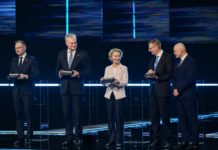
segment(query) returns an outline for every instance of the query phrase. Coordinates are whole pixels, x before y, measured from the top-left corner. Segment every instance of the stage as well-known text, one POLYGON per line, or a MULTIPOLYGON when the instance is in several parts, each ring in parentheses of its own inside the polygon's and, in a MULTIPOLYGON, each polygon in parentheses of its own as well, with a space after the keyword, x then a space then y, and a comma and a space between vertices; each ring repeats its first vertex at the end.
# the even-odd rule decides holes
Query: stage
MULTIPOLYGON (((12 143, 16 140, 16 131, 12 130, 4 130, 0 131, 0 138, 1 142, 0 147, 2 149, 64 149, 61 144, 65 139, 64 133, 64 129, 54 129, 50 130, 44 130, 34 131, 34 135, 31 146, 15 148, 12 143)), ((145 120, 146 121, 137 121, 125 122, 124 139, 124 149, 129 150, 127 149, 140 150, 147 149, 147 145, 149 144, 150 135, 149 137, 150 122, 145 120)), ((210 113, 212 114, 200 115, 198 116, 199 120, 199 128, 200 150, 215 150, 218 145, 218 134, 217 130, 218 122, 217 117, 218 119, 218 113, 210 113)), ((100 150, 104 149, 104 146, 107 141, 107 124, 98 124, 96 125, 90 125, 84 126, 83 135, 83 143, 80 147, 76 146, 72 147, 72 149, 86 150, 100 150)), ((176 144, 180 137, 180 133, 177 134, 178 129, 177 128, 177 118, 171 118, 171 123, 172 139, 171 141, 172 145, 172 149, 176 144)))
MULTIPOLYGON (((145 74, 150 68, 150 62, 154 56, 150 50, 149 41, 156 39, 161 42, 157 46, 172 57, 176 71, 178 67, 177 63, 178 59, 174 52, 174 45, 181 42, 185 45, 188 55, 195 59, 197 65, 195 81, 197 92, 197 112, 199 120, 199 128, 200 150, 216 150, 218 146, 218 77, 217 60, 218 52, 218 4, 216 0, 146 0, 74 0, 0 0, 0 35, 1 39, 0 74, 0 149, 47 149, 58 150, 62 149, 62 143, 66 140, 65 135, 63 99, 60 92, 62 79, 58 78, 58 72, 65 69, 57 67, 59 61, 58 56, 61 50, 70 50, 65 36, 73 32, 76 36, 76 46, 70 49, 76 52, 84 51, 88 54, 86 61, 78 61, 78 67, 71 68, 67 71, 75 70, 81 73, 85 67, 87 74, 77 76, 82 83, 79 101, 81 109, 81 121, 83 125, 83 143, 80 147, 75 146, 71 149, 86 150, 103 150, 107 141, 108 121, 107 105, 104 95, 107 88, 101 84, 100 79, 105 75, 105 68, 111 64, 111 56, 108 60, 108 54, 111 49, 116 48, 121 49, 123 53, 118 62, 128 68, 128 83, 125 88, 124 115, 125 113, 124 150, 142 150, 147 149, 150 139, 150 118, 149 109, 154 107, 150 107, 150 101, 155 81, 146 78, 145 74), (31 147, 14 147, 13 142, 17 139, 16 126, 16 106, 12 92, 16 87, 16 82, 8 79, 11 73, 20 77, 20 73, 24 73, 26 79, 31 81, 35 86, 31 96, 31 117, 34 134, 31 147), (25 65, 26 61, 22 59, 29 55, 36 58, 35 68, 39 68, 37 77, 31 80, 32 71, 22 72, 11 69, 25 65), (16 51, 17 40, 25 42, 21 46, 24 53, 19 55, 16 51), (12 63, 13 58, 21 56, 21 61, 12 63)), ((170 93, 166 94, 169 99, 169 107, 171 120, 172 144, 171 150, 177 145, 181 137, 178 126, 178 116, 177 99, 173 94, 175 82, 172 77, 173 73, 168 81, 171 85, 170 93)), ((155 91, 164 91, 164 87, 155 91)), ((81 53, 75 56, 82 58, 81 53)), ((187 72, 195 70, 187 68, 187 72)), ((71 61, 66 61, 70 67, 71 61)), ((23 122, 26 129, 27 122, 23 122)), ((26 87, 27 92, 30 87, 26 87)))

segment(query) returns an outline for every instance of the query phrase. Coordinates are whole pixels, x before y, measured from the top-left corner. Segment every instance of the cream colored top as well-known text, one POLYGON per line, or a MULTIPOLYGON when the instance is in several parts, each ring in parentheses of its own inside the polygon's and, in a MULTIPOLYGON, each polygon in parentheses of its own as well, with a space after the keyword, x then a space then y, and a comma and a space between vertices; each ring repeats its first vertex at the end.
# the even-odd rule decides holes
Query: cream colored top
POLYGON ((106 91, 104 97, 108 99, 110 99, 112 93, 112 91, 114 95, 116 100, 118 100, 126 97, 125 88, 125 87, 128 83, 128 68, 125 66, 121 64, 120 65, 116 67, 116 68, 111 65, 106 67, 105 69, 104 78, 111 78, 113 77, 118 80, 120 84, 116 86, 114 85, 110 85, 112 84, 107 85, 106 91))

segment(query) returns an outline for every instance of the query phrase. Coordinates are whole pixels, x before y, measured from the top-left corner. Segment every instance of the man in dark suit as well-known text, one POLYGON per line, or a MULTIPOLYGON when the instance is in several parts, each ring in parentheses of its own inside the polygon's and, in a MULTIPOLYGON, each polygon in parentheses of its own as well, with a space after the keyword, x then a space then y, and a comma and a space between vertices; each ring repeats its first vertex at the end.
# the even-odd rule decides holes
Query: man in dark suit
POLYGON ((67 49, 60 52, 59 52, 57 60, 57 66, 56 71, 61 80, 60 91, 61 97, 63 104, 63 111, 65 123, 66 138, 68 139, 63 143, 64 148, 73 145, 73 140, 76 145, 80 145, 82 141, 81 139, 82 135, 82 129, 83 129, 81 121, 80 106, 80 95, 82 94, 83 90, 83 77, 89 74, 91 70, 91 66, 89 61, 88 54, 84 51, 77 49, 77 38, 75 34, 67 34, 65 38, 65 42, 67 47, 67 49), (73 108, 75 119, 74 118, 75 125, 75 139, 74 141, 73 138, 72 116, 72 115, 72 110, 73 108), (66 74, 66 71, 71 71, 70 75, 64 75, 64 71, 66 74))
POLYGON ((177 43, 174 47, 174 53, 175 57, 179 59, 179 61, 175 67, 174 82, 173 87, 174 89, 173 94, 176 98, 176 103, 178 111, 179 127, 182 134, 182 139, 181 144, 177 145, 177 149, 198 149, 198 126, 197 107, 197 103, 196 82, 197 66, 195 60, 191 57, 187 53, 185 45, 182 43, 177 43), (192 143, 192 145, 189 145, 189 137, 191 137, 192 143))
POLYGON ((10 71, 11 74, 18 74, 17 78, 13 80, 14 84, 13 91, 13 98, 15 110, 16 120, 16 125, 18 137, 18 140, 14 142, 15 147, 16 146, 21 146, 25 144, 29 144, 31 143, 31 139, 33 134, 32 124, 31 113, 31 103, 32 97, 34 93, 34 80, 39 74, 39 70, 37 60, 35 57, 31 56, 26 53, 26 45, 24 41, 20 40, 15 42, 15 51, 18 56, 19 57, 14 57, 11 62, 11 66, 10 71), (24 141, 24 115, 25 113, 27 124, 27 136, 26 143, 24 141))
POLYGON ((151 142, 148 147, 151 148, 160 148, 161 144, 160 137, 160 118, 162 118, 165 136, 164 137, 164 141, 163 145, 165 149, 170 147, 170 118, 169 107, 170 85, 170 79, 172 78, 173 74, 173 61, 172 57, 161 49, 161 43, 158 39, 154 39, 149 41, 148 46, 149 44, 149 51, 154 56, 150 61, 148 65, 147 77, 152 80, 151 85, 151 94, 149 100, 149 115, 151 120, 152 136, 151 142))

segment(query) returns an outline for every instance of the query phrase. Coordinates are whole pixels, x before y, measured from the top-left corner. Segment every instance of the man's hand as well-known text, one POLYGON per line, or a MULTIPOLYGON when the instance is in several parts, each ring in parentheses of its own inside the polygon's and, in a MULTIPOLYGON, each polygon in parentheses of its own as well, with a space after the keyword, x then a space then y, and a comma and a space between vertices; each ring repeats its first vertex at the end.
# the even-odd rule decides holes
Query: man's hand
POLYGON ((176 89, 174 89, 173 92, 173 96, 177 97, 178 95, 179 97, 179 91, 176 89))
POLYGON ((157 80, 158 79, 158 75, 157 77, 156 72, 151 69, 150 69, 145 73, 145 77, 149 79, 153 79, 157 80))
POLYGON ((156 72, 154 71, 151 69, 150 69, 145 73, 148 74, 154 74, 156 72))
POLYGON ((19 74, 19 78, 17 79, 21 80, 28 79, 28 75, 24 74, 19 74))
POLYGON ((74 70, 72 70, 73 74, 71 76, 72 78, 77 77, 81 76, 80 75, 78 71, 74 70))

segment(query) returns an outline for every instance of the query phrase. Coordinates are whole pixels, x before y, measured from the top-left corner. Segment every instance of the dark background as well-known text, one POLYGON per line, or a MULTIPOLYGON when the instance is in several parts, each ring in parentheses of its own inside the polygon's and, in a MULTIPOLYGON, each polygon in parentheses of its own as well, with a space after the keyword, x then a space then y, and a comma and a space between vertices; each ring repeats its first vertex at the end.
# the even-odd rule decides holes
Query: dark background
MULTIPOLYGON (((98 83, 99 78, 103 76, 105 66, 110 64, 107 54, 110 49, 116 47, 121 48, 124 53, 122 63, 128 66, 130 83, 139 83, 146 82, 143 76, 146 71, 147 64, 151 56, 148 50, 147 42, 153 38, 157 38, 161 40, 163 49, 173 55, 173 45, 177 42, 181 42, 185 43, 189 54, 196 59, 199 67, 198 78, 199 82, 212 83, 218 83, 218 71, 217 67, 218 61, 218 5, 216 0, 149 0, 145 2, 144 0, 106 0, 90 1, 69 0, 69 31, 78 34, 78 47, 88 52, 93 68, 93 74, 83 82, 98 83), (135 2, 135 25, 136 38, 133 37, 133 2, 135 2)), ((5 3, 9 4, 10 11, 4 11, 5 16, 0 14, 0 46, 1 50, 0 61, 0 83, 8 83, 6 77, 9 72, 11 58, 15 56, 14 47, 14 42, 19 39, 26 41, 28 54, 36 56, 38 60, 41 74, 39 80, 44 83, 57 83, 58 81, 55 75, 56 59, 58 52, 66 48, 64 41, 64 36, 66 32, 66 17, 65 1, 61 0, 17 0, 14 6, 14 0, 5 0, 0 5, 1 10, 5 7, 5 3)), ((37 87, 37 95, 33 97, 34 107, 34 119, 36 128, 39 128, 40 122, 49 122, 50 128, 59 128, 63 127, 62 108, 58 87, 44 88, 37 87)), ((84 124, 89 124, 106 123, 106 118, 105 105, 103 97, 104 91, 104 87, 92 88, 86 87, 86 92, 83 96, 82 101, 84 124)), ((147 119, 147 96, 150 88, 132 87, 127 87, 127 91, 128 97, 126 103, 126 120, 142 120, 147 119)), ((0 129, 15 129, 14 113, 10 87, 0 87, 0 114, 3 119, 0 129)), ((217 111, 217 87, 201 87, 199 90, 199 113, 207 113, 217 111)), ((175 116, 176 109, 172 98, 172 116, 175 116)))

